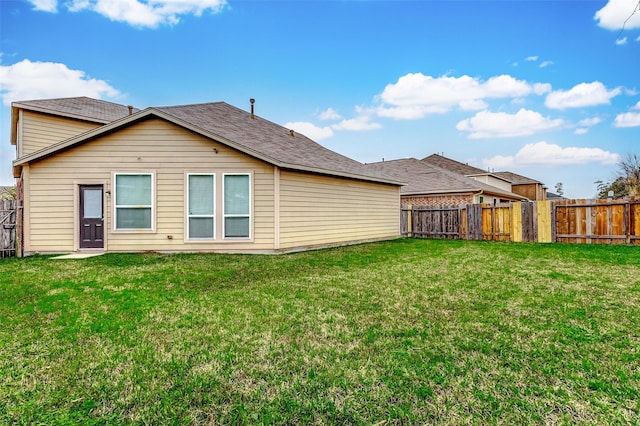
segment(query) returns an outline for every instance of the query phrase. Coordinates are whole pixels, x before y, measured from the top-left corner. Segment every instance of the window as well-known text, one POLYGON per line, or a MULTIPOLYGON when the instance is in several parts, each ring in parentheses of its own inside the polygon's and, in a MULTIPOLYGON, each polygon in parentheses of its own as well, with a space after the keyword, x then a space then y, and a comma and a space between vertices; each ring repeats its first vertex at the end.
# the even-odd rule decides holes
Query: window
POLYGON ((115 230, 153 230, 153 175, 150 173, 139 173, 137 174, 115 174, 114 180, 115 196, 115 230))
POLYGON ((214 192, 215 174, 189 174, 187 178, 188 190, 188 206, 187 217, 188 239, 211 239, 215 238, 215 197, 214 192))
POLYGON ((250 174, 225 174, 223 178, 223 200, 224 224, 223 226, 225 238, 250 238, 250 212, 251 208, 250 203, 251 196, 250 191, 250 174))

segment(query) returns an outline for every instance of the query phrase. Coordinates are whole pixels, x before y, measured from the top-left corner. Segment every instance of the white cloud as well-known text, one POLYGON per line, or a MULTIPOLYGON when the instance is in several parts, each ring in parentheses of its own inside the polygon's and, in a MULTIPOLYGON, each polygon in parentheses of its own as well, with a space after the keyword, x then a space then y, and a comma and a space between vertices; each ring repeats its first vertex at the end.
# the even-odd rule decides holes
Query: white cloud
POLYGON ((628 112, 617 115, 614 121, 614 126, 622 128, 623 127, 640 127, 640 112, 628 112))
POLYGON ((567 91, 560 90, 549 93, 545 101, 545 105, 549 108, 556 109, 560 109, 591 106, 609 104, 611 99, 623 92, 619 87, 609 91, 599 80, 591 83, 581 83, 575 86, 571 89, 567 91))
POLYGON ((57 11, 57 0, 29 0, 32 5, 34 6, 34 10, 56 13, 57 11))
POLYGON ((600 27, 610 30, 620 30, 623 26, 627 29, 640 28, 640 12, 637 0, 609 0, 607 4, 601 9, 597 11, 594 17, 600 27))
POLYGON ((469 132, 469 138, 474 139, 499 138, 525 136, 558 128, 565 124, 563 120, 559 119, 551 119, 547 117, 543 117, 540 113, 525 109, 521 109, 515 114, 510 114, 502 112, 494 113, 486 110, 477 113, 474 117, 460 121, 455 127, 460 131, 469 132))
POLYGON ((623 37, 623 38, 616 39, 615 44, 618 45, 623 45, 627 44, 627 37, 623 37))
POLYGON ((337 130, 360 131, 365 131, 378 129, 382 127, 379 123, 372 122, 370 117, 365 115, 360 115, 355 118, 342 120, 341 122, 331 126, 332 129, 337 130))
POLYGON ((65 64, 48 62, 34 62, 27 59, 20 62, 7 66, 0 65, 0 94, 4 105, 10 105, 13 101, 60 97, 86 96, 95 98, 110 97, 117 97, 121 94, 105 81, 87 77, 84 71, 69 69, 65 64))
POLYGON ((324 121, 329 120, 338 120, 342 118, 334 109, 330 108, 327 109, 327 110, 320 112, 317 116, 319 119, 324 121))
POLYGON ((551 92, 552 88, 551 84, 547 83, 535 83, 533 86, 533 93, 537 95, 542 95, 546 93, 551 92))
POLYGON ((400 77, 396 83, 387 85, 383 91, 377 98, 382 104, 377 110, 378 115, 398 119, 416 119, 421 118, 428 114, 444 113, 456 108, 464 110, 477 110, 487 108, 486 99, 497 98, 522 97, 532 94, 542 94, 551 90, 551 86, 547 84, 531 84, 508 75, 495 76, 485 81, 465 75, 458 77, 443 76, 439 77, 434 77, 417 73, 411 73, 400 77))
MULTIPOLYGON (((319 140, 329 138, 333 136, 335 131, 368 131, 382 128, 381 124, 372 121, 372 117, 375 111, 358 106, 355 109, 355 117, 350 119, 343 119, 337 123, 328 126, 320 127, 308 122, 289 122, 284 126, 306 135, 312 139, 319 140)), ((317 115, 321 120, 323 117, 331 119, 341 118, 335 111, 330 108, 329 109, 317 115)))
MULTIPOLYGON (((412 106, 386 107, 382 106, 377 109, 377 114, 382 117, 392 118, 398 120, 410 120, 419 119, 429 114, 440 113, 446 113, 449 109, 445 107, 431 106, 412 106)), ((471 104, 466 103, 463 105, 467 106, 471 104)))
POLYGON ((528 83, 524 81, 516 79, 508 75, 502 75, 490 78, 487 82, 481 85, 481 89, 483 89, 482 97, 495 98, 503 98, 525 96, 533 92, 533 87, 528 83))
POLYGON ((542 61, 544 62, 540 63, 539 68, 545 68, 554 64, 554 62, 552 61, 548 60, 546 61, 542 61))
POLYGON ((596 125, 602 122, 602 119, 599 117, 594 117, 590 118, 584 119, 578 122, 578 126, 581 127, 591 127, 596 125))
POLYGON ((307 122, 289 122, 284 125, 284 127, 294 130, 294 131, 302 134, 315 141, 317 141, 328 138, 332 137, 334 133, 333 132, 330 127, 319 127, 311 123, 307 122))
POLYGON ((620 160, 620 155, 598 148, 574 147, 563 148, 556 144, 552 144, 542 141, 534 144, 528 144, 523 147, 513 156, 503 156, 499 155, 494 157, 482 160, 483 166, 499 169, 506 169, 521 166, 544 166, 575 165, 591 163, 596 163, 608 165, 617 164, 620 160))
POLYGON ((617 115, 614 121, 614 126, 622 128, 625 127, 640 127, 640 101, 634 106, 632 107, 630 112, 624 113, 617 115))
MULTIPOLYGON (((102 15, 113 21, 123 22, 136 27, 143 27, 154 28, 162 24, 174 25, 180 21, 180 16, 187 15, 201 16, 206 10, 216 13, 220 12, 226 4, 226 0, 70 0, 62 3, 69 11, 74 12, 89 10, 102 15)), ((38 10, 53 12, 57 10, 57 0, 30 0, 38 10)))
POLYGON ((539 56, 530 56, 525 58, 525 61, 529 61, 534 62, 538 60, 539 58, 539 56))
POLYGON ((590 127, 592 127, 602 122, 602 119, 599 117, 591 117, 593 118, 589 118, 581 120, 577 123, 577 127, 575 131, 574 132, 575 134, 580 135, 588 133, 590 127))
POLYGON ((489 106, 488 105, 485 101, 477 99, 475 100, 471 100, 461 101, 458 106, 461 110, 466 111, 476 111, 480 110, 485 109, 489 106))

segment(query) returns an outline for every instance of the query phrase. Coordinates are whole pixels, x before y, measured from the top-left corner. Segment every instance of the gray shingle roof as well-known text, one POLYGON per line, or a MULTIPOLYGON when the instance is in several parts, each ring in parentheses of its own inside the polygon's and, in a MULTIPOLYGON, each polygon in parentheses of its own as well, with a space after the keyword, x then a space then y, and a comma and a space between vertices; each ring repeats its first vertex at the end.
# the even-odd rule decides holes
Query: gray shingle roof
MULTIPOLYGON (((302 134, 296 133, 277 124, 249 113, 223 102, 149 108, 130 115, 114 114, 117 118, 101 127, 50 146, 15 161, 13 166, 18 166, 72 147, 99 136, 104 132, 111 132, 137 121, 154 116, 168 120, 245 153, 282 168, 398 185, 403 184, 383 173, 367 168, 364 164, 325 148, 302 134)), ((48 106, 52 112, 54 108, 62 108, 63 112, 71 108, 74 102, 61 100, 52 100, 55 102, 39 101, 28 101, 30 105, 48 106)), ((76 109, 76 115, 83 113, 91 113, 89 106, 104 107, 102 101, 90 102, 83 100, 78 102, 83 106, 76 109)), ((121 109, 113 108, 114 113, 121 112, 121 109)), ((13 106, 20 106, 26 103, 19 103, 13 106)))
POLYGON ((503 172, 494 172, 493 174, 508 180, 514 185, 531 184, 542 184, 542 182, 511 172, 505 171, 503 172))
MULTIPOLYGON (((108 123, 129 115, 129 110, 128 106, 118 104, 106 101, 94 99, 87 97, 72 97, 70 98, 62 98, 24 101, 14 102, 11 106, 47 113, 103 123, 108 123)), ((133 112, 140 111, 133 107, 133 112)))
POLYGON ((471 175, 486 174, 489 173, 485 170, 471 166, 467 164, 456 161, 438 154, 433 154, 429 156, 422 159, 423 162, 466 176, 471 175))
POLYGON ((363 164, 326 148, 303 135, 289 130, 277 124, 257 116, 252 117, 250 113, 223 102, 152 108, 161 111, 202 130, 209 134, 221 137, 231 142, 243 151, 285 168, 302 169, 333 174, 337 173, 363 178, 390 181, 389 177, 368 168, 363 164))
POLYGON ((490 173, 487 171, 437 154, 433 154, 422 159, 421 161, 458 173, 466 176, 491 174, 507 181, 514 185, 531 184, 542 184, 542 182, 508 171, 498 172, 492 172, 490 173))
POLYGON ((401 188, 401 195, 435 194, 469 192, 483 192, 515 199, 526 199, 524 197, 472 179, 455 172, 441 168, 424 161, 413 158, 409 158, 368 164, 367 167, 377 171, 385 173, 399 180, 409 182, 401 188))

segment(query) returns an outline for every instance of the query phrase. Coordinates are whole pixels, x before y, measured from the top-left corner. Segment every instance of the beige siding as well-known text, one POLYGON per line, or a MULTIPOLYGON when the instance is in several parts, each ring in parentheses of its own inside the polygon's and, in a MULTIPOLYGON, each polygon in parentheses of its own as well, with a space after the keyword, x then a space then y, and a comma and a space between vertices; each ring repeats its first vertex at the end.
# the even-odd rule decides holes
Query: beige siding
POLYGON ((21 141, 18 156, 24 156, 56 143, 98 127, 102 125, 96 123, 88 122, 44 114, 23 110, 21 113, 20 126, 21 141))
POLYGON ((391 238, 399 236, 399 220, 400 202, 399 187, 362 182, 353 180, 282 171, 280 183, 280 245, 282 249, 391 238))
POLYGON ((126 232, 113 230, 113 201, 111 195, 105 195, 105 207, 106 251, 135 251, 146 250, 169 251, 226 250, 232 251, 253 250, 274 250, 274 231, 273 166, 247 156, 203 137, 162 120, 148 120, 46 159, 33 163, 28 169, 30 186, 28 196, 30 229, 25 238, 25 252, 69 252, 77 249, 77 185, 103 183, 106 191, 113 191, 113 172, 153 172, 155 180, 155 213, 156 225, 154 231, 126 232), (221 212, 217 212, 218 242, 185 242, 185 176, 186 172, 214 172, 219 189, 225 172, 252 172, 253 211, 252 216, 252 241, 221 241, 221 212))

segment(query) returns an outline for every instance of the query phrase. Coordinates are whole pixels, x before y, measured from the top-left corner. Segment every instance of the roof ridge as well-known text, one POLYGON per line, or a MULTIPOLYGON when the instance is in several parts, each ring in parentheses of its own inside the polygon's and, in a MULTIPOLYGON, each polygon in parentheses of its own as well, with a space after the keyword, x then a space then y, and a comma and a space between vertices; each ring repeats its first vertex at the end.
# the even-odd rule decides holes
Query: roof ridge
POLYGON ((77 100, 83 99, 91 101, 96 102, 106 103, 118 106, 127 107, 128 105, 117 103, 112 101, 108 101, 103 99, 92 98, 87 96, 77 96, 73 97, 49 98, 32 99, 28 100, 13 101, 12 103, 22 104, 26 104, 36 102, 50 101, 52 102, 56 101, 77 100))

